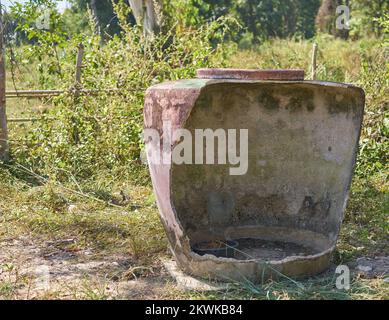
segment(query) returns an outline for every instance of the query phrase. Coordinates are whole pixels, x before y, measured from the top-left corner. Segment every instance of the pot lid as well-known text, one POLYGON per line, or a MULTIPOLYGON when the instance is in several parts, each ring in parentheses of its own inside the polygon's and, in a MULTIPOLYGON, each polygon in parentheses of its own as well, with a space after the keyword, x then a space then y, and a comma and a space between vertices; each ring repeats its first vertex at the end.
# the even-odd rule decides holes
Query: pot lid
POLYGON ((272 70, 250 69, 244 69, 214 68, 204 68, 197 70, 197 78, 204 79, 225 79, 248 80, 261 80, 300 81, 304 80, 304 70, 300 69, 284 69, 272 70))

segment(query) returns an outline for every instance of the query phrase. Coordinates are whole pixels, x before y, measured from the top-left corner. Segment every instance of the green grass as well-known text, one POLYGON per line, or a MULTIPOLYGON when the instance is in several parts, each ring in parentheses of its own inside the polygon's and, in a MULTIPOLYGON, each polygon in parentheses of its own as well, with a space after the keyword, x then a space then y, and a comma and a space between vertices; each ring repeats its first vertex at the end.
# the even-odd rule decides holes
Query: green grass
MULTIPOLYGON (((0 190, 2 197, 0 204, 0 240, 27 234, 38 241, 44 241, 71 238, 77 239, 76 244, 64 245, 62 249, 78 251, 85 249, 90 249, 96 252, 96 257, 103 257, 110 254, 121 253, 130 257, 135 261, 134 267, 139 266, 146 269, 151 266, 161 257, 166 255, 167 241, 164 234, 153 199, 151 187, 119 183, 113 186, 106 192, 111 199, 117 197, 118 190, 126 189, 130 203, 112 206, 93 199, 93 193, 89 194, 91 198, 81 196, 60 185, 46 184, 38 186, 30 185, 16 177, 7 169, 1 169, 0 190)), ((387 185, 381 176, 369 181, 354 180, 351 195, 337 249, 336 263, 346 263, 360 255, 373 256, 389 252, 387 239, 388 231, 387 211, 388 201, 387 185)), ((172 286, 169 292, 164 293, 163 298, 229 299, 388 299, 388 284, 382 279, 364 279, 354 276, 350 291, 336 290, 334 272, 303 281, 290 281, 286 279, 278 282, 270 281, 258 286, 249 282, 236 284, 226 291, 213 293, 192 292, 188 293, 182 292, 172 286)), ((85 279, 79 290, 73 288, 73 298, 109 298, 109 294, 101 290, 101 283, 90 277, 85 279)), ((22 279, 15 282, 7 281, 1 284, 0 295, 4 297, 11 296, 22 279)), ((61 296, 60 292, 46 297, 53 298, 61 296)))
POLYGON ((388 284, 385 284, 383 279, 377 279, 369 280, 357 278, 353 279, 350 285, 350 290, 340 290, 336 288, 335 281, 335 277, 331 276, 320 276, 295 283, 288 281, 280 281, 276 282, 272 281, 267 282, 261 285, 257 285, 249 282, 236 284, 226 291, 213 293, 188 293, 187 297, 193 299, 229 299, 238 300, 242 299, 275 300, 364 300, 369 299, 380 300, 389 298, 389 289, 388 284))
POLYGON ((340 240, 338 244, 339 257, 339 262, 348 262, 351 258, 355 258, 359 255, 368 255, 373 257, 380 254, 388 254, 389 250, 389 205, 388 176, 382 175, 378 175, 367 179, 355 178, 352 187, 349 201, 340 235, 340 240))
POLYGON ((229 64, 231 67, 242 68, 283 69, 305 69, 306 80, 311 78, 311 60, 313 44, 315 41, 318 45, 317 68, 317 79, 322 80, 344 82, 357 82, 360 75, 363 54, 370 56, 381 50, 378 45, 378 41, 374 39, 368 40, 367 39, 353 42, 343 40, 324 35, 311 41, 303 40, 297 41, 286 39, 276 39, 268 41, 261 46, 255 49, 243 50, 233 56, 229 64))
POLYGON ((43 185, 31 185, 13 176, 6 170, 1 170, 0 174, 2 182, 0 186, 2 197, 0 208, 2 212, 0 230, 0 235, 10 237, 10 226, 16 232, 28 232, 41 237, 55 238, 74 237, 78 239, 78 244, 81 248, 86 247, 98 250, 104 250, 108 249, 119 250, 123 248, 136 257, 159 251, 166 248, 166 244, 163 231, 158 219, 158 214, 152 197, 151 188, 121 184, 117 191, 105 191, 109 194, 110 202, 120 202, 119 191, 124 189, 130 201, 122 205, 106 204, 96 197, 92 191, 82 196, 79 190, 70 186, 65 187, 58 184, 47 183, 43 185))

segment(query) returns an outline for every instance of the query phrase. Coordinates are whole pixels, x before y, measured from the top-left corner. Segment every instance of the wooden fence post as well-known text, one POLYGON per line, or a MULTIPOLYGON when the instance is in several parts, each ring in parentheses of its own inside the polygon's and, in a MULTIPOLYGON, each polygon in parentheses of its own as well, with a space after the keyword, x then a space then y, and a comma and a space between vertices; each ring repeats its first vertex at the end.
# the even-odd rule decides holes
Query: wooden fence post
POLYGON ((82 43, 81 42, 78 46, 78 52, 77 54, 76 65, 75 80, 76 86, 80 86, 81 84, 81 78, 82 66, 82 62, 84 51, 84 47, 82 43))
MULTIPOLYGON (((82 43, 81 42, 78 46, 78 51, 76 61, 75 81, 74 90, 75 88, 74 97, 74 105, 76 106, 79 104, 80 100, 81 81, 82 63, 83 55, 84 51, 84 47, 82 43)), ((72 134, 74 143, 77 144, 79 143, 79 133, 76 119, 75 115, 72 115, 71 120, 72 121, 74 125, 73 124, 72 134)))
POLYGON ((82 43, 81 42, 78 46, 78 51, 76 61, 75 79, 75 83, 74 87, 75 91, 75 103, 78 103, 80 94, 81 86, 81 80, 82 66, 82 62, 84 51, 84 47, 82 43))
POLYGON ((316 80, 317 76, 317 55, 318 47, 317 43, 314 43, 312 51, 312 74, 311 76, 312 80, 316 80))
POLYGON ((6 81, 5 65, 4 54, 4 30, 3 17, 3 13, 1 5, 1 0, 0 3, 0 159, 6 161, 9 159, 8 138, 7 122, 6 113, 6 97, 5 93, 6 81))

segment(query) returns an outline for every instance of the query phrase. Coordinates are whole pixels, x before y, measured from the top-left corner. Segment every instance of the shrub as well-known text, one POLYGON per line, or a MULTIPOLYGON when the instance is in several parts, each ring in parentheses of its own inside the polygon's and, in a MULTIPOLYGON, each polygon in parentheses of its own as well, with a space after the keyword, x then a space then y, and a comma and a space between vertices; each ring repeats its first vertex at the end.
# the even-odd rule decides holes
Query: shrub
MULTIPOLYGON (((128 25, 124 18, 128 7, 115 5, 123 33, 108 39, 103 45, 99 36, 90 31, 68 39, 66 46, 62 46, 58 61, 62 74, 62 79, 58 86, 67 89, 73 85, 75 58, 79 41, 85 45, 85 53, 83 63, 82 84, 85 89, 115 89, 114 94, 103 93, 96 96, 81 96, 77 98, 70 95, 64 95, 54 100, 54 106, 44 116, 45 120, 24 136, 22 143, 12 147, 13 160, 42 175, 62 180, 73 177, 85 179, 93 177, 102 170, 122 174, 131 170, 137 170, 141 167, 140 154, 142 143, 140 136, 143 126, 142 114, 144 91, 149 86, 165 80, 173 80, 193 77, 197 68, 213 66, 218 67, 223 66, 226 60, 226 50, 221 50, 222 44, 212 45, 210 41, 223 37, 230 21, 221 18, 196 29, 192 28, 188 29, 171 27, 167 33, 156 35, 153 39, 145 38, 139 27, 128 25)), ((44 45, 50 47, 57 44, 46 41, 44 45)), ((35 33, 39 44, 40 34, 35 33)), ((47 38, 43 32, 42 38, 47 38)))
POLYGON ((373 50, 371 55, 368 55, 369 49, 364 46, 362 41, 361 49, 362 65, 360 76, 358 83, 363 87, 366 93, 366 103, 364 123, 361 135, 359 156, 357 168, 357 173, 362 176, 366 176, 378 172, 388 173, 389 153, 388 155, 389 145, 389 49, 387 40, 389 33, 389 14, 378 20, 383 30, 385 36, 382 39, 380 44, 376 50, 373 50))

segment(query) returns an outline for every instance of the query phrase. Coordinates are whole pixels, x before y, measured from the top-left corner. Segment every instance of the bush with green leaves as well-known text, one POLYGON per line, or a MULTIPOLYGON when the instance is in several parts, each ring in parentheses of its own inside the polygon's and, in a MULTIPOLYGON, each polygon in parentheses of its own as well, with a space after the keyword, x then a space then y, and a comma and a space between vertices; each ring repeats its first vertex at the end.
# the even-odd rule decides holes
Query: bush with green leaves
MULTIPOLYGON (((142 113, 144 92, 150 85, 164 81, 193 77, 197 68, 229 66, 267 68, 304 68, 308 74, 310 67, 309 63, 312 43, 300 40, 273 39, 264 43, 255 50, 241 52, 235 57, 239 62, 229 59, 230 54, 235 51, 236 45, 225 44, 226 35, 238 25, 233 18, 219 18, 195 27, 187 19, 199 8, 185 7, 185 1, 177 0, 170 4, 177 12, 176 22, 170 14, 162 27, 163 32, 152 39, 144 37, 142 30, 128 22, 129 7, 120 1, 114 7, 122 32, 106 39, 103 43, 100 35, 95 32, 95 23, 90 12, 88 17, 89 27, 79 34, 68 34, 59 14, 51 6, 53 23, 49 30, 36 29, 35 20, 39 13, 37 3, 52 3, 52 0, 41 0, 37 2, 32 0, 23 5, 18 5, 14 11, 20 23, 18 29, 29 37, 31 43, 18 48, 17 53, 23 63, 38 67, 37 72, 43 88, 68 89, 74 87, 74 68, 78 44, 83 43, 85 50, 82 73, 82 87, 89 89, 116 89, 115 93, 101 93, 96 96, 81 96, 77 99, 72 95, 64 95, 53 100, 54 106, 44 114, 45 121, 38 123, 15 145, 11 148, 13 160, 42 175, 64 180, 74 177, 84 179, 93 177, 102 171, 111 172, 113 176, 137 171, 136 177, 145 172, 140 161, 142 142, 140 136, 143 125, 142 113)), ((366 112, 361 138, 357 169, 358 175, 365 176, 379 172, 387 172, 389 142, 388 90, 389 86, 388 27, 389 15, 376 20, 383 32, 382 39, 365 39, 347 42, 328 35, 317 36, 315 40, 319 43, 318 68, 318 77, 322 80, 356 83, 366 90, 366 112)))
MULTIPOLYGON (((114 92, 101 92, 97 95, 81 96, 77 97, 66 94, 55 99, 53 107, 44 114, 45 120, 34 126, 32 130, 24 136, 22 142, 12 147, 13 160, 39 174, 64 181, 73 177, 84 179, 90 178, 102 171, 121 173, 143 168, 140 158, 142 146, 141 134, 143 126, 142 114, 144 93, 147 87, 165 80, 173 80, 193 77, 198 68, 214 66, 219 67, 224 65, 229 50, 221 50, 222 44, 212 45, 211 40, 224 37, 224 33, 228 28, 228 21, 221 18, 197 28, 179 28, 174 24, 167 32, 155 35, 153 39, 145 38, 141 29, 126 22, 129 6, 117 4, 115 8, 122 30, 121 34, 112 37, 102 44, 100 36, 93 32, 87 32, 71 37, 67 35, 66 46, 61 47, 58 61, 62 74, 61 79, 52 74, 52 79, 57 79, 57 88, 70 89, 74 84, 74 68, 78 45, 81 41, 84 46, 84 56, 82 72, 82 87, 89 89, 114 89, 114 92)), ((50 43, 44 31, 34 32, 37 44, 58 49, 58 44, 54 41, 50 43)), ((25 46, 26 50, 36 50, 33 46, 25 46)), ((90 29, 94 29, 94 24, 91 20, 90 29)), ((46 61, 50 64, 50 56, 46 61)))
POLYGON ((389 13, 377 20, 377 21, 384 35, 378 48, 372 54, 368 55, 368 48, 361 47, 362 65, 360 76, 358 84, 363 87, 366 93, 366 100, 365 117, 360 142, 360 149, 357 167, 357 174, 365 177, 373 173, 382 172, 387 175, 389 171, 389 68, 389 13))

